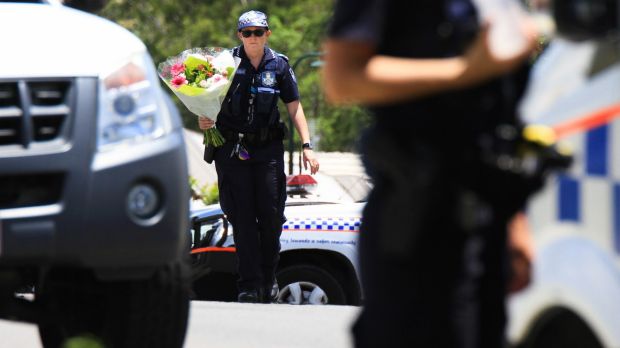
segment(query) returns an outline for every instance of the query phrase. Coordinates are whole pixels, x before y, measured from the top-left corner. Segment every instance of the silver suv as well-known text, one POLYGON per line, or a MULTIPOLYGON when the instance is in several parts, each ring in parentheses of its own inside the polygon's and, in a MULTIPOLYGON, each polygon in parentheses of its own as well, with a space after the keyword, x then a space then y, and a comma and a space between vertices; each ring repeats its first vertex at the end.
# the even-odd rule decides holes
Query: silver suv
POLYGON ((56 347, 74 336, 91 335, 107 347, 181 347, 185 334, 189 304, 186 266, 189 193, 186 159, 179 114, 161 88, 151 58, 142 42, 123 28, 102 18, 54 3, 0 3, 0 43, 3 52, 0 59, 0 318, 37 322, 44 347, 56 347), (26 296, 15 295, 23 292, 31 292, 26 296))

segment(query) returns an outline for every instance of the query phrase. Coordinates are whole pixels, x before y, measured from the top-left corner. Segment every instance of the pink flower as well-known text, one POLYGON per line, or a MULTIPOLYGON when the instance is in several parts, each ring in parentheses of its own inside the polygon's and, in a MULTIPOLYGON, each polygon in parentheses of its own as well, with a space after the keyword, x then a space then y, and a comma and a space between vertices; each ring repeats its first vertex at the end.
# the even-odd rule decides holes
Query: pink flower
POLYGON ((171 73, 175 76, 176 76, 184 72, 185 70, 185 65, 182 63, 175 63, 171 68, 171 73))
POLYGON ((188 82, 184 76, 176 76, 171 80, 171 84, 175 87, 178 88, 183 85, 188 84, 188 82))
POLYGON ((214 83, 220 82, 222 80, 226 80, 226 79, 223 75, 219 74, 214 74, 212 78, 214 83))

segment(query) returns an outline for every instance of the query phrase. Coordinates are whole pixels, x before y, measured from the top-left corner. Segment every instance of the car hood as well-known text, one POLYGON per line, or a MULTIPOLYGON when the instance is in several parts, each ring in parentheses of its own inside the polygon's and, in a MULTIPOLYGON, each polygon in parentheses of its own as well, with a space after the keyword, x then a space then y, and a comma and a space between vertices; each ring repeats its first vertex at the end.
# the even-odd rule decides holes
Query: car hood
POLYGON ((122 64, 132 55, 146 51, 144 44, 134 35, 117 24, 90 14, 62 6, 54 6, 39 4, 16 4, 0 3, 0 25, 2 54, 0 60, 0 78, 22 77, 77 76, 99 76, 122 64))

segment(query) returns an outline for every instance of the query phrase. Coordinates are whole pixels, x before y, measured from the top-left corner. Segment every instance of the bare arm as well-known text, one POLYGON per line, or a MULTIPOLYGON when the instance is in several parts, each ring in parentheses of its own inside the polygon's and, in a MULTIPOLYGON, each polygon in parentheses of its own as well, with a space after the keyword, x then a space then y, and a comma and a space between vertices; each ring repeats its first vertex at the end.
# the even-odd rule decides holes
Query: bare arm
MULTIPOLYGON (((302 144, 310 142, 310 138, 306 118, 301 104, 299 100, 297 100, 286 104, 288 113, 301 139, 302 144)), ((311 174, 315 174, 319 168, 319 163, 313 151, 309 149, 303 149, 303 159, 304 169, 308 169, 308 163, 310 166, 311 174)))
POLYGON ((301 104, 299 100, 297 100, 286 104, 287 110, 290 117, 301 139, 302 143, 306 143, 310 141, 310 138, 307 123, 303 109, 301 104))
POLYGON ((524 289, 530 284, 532 275, 532 265, 534 257, 534 242, 526 215, 522 212, 518 212, 511 220, 508 225, 508 245, 511 268, 511 277, 508 284, 508 290, 510 294, 524 289))
POLYGON ((491 54, 488 44, 488 28, 484 27, 477 39, 463 56, 450 58, 428 59, 402 58, 376 55, 372 44, 334 39, 328 40, 325 45, 326 56, 323 77, 325 92, 329 101, 338 104, 347 104, 351 103, 372 104, 388 103, 410 98, 423 96, 446 90, 467 87, 509 71, 529 56, 535 45, 533 34, 528 47, 510 59, 498 59, 491 54))

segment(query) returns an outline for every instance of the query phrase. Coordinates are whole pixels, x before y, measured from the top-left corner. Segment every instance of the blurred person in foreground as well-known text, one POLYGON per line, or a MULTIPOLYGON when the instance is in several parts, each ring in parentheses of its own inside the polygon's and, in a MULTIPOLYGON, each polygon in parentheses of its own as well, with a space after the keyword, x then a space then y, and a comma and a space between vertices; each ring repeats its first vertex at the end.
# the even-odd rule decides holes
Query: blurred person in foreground
POLYGON ((509 58, 497 58, 489 51, 489 25, 480 25, 475 7, 467 0, 423 0, 419 1, 373 0, 339 0, 325 47, 326 55, 323 80, 328 101, 339 104, 359 103, 370 107, 375 121, 362 140, 363 160, 374 185, 364 211, 360 245, 360 257, 364 298, 364 307, 353 328, 356 347, 379 347, 393 341, 402 347, 499 347, 504 346, 505 297, 509 287, 516 289, 523 287, 527 279, 509 283, 509 260, 506 229, 509 221, 525 226, 521 211, 529 193, 508 181, 485 161, 502 145, 497 134, 515 129, 519 122, 514 110, 524 84, 508 73, 521 68, 535 46, 534 32, 527 34, 525 47, 509 58))
MULTIPOLYGON (((283 140, 287 132, 286 127, 280 120, 280 114, 277 106, 278 98, 283 101, 301 139, 304 167, 314 174, 319 170, 319 163, 313 152, 305 116, 301 105, 295 76, 288 63, 288 58, 267 47, 267 41, 272 32, 269 28, 266 15, 259 11, 249 11, 242 14, 238 19, 237 35, 242 44, 233 49, 233 55, 241 60, 217 120, 217 127, 225 139, 225 144, 215 150, 214 159, 217 173, 221 207, 234 228, 234 238, 238 263, 238 302, 269 303, 277 297, 278 289, 275 273, 279 260, 280 244, 286 197, 283 140)), ((213 127, 214 122, 205 117, 199 117, 199 127, 204 130, 213 127)))

